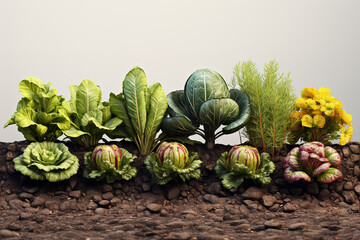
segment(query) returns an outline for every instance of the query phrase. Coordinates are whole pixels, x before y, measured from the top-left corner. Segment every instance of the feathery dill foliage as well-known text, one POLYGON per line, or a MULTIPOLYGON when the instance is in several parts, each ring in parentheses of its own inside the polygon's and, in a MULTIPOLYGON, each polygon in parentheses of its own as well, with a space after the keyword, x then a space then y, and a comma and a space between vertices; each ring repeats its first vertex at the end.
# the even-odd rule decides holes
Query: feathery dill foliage
POLYGON ((290 114, 294 111, 296 98, 290 77, 290 73, 287 74, 279 73, 279 65, 274 59, 265 65, 262 75, 257 69, 256 64, 251 61, 241 62, 235 65, 233 71, 232 86, 237 86, 249 96, 251 112, 250 120, 245 128, 245 135, 254 146, 265 152, 271 153, 273 157, 276 152, 280 151, 284 144, 289 131, 290 124, 290 114))

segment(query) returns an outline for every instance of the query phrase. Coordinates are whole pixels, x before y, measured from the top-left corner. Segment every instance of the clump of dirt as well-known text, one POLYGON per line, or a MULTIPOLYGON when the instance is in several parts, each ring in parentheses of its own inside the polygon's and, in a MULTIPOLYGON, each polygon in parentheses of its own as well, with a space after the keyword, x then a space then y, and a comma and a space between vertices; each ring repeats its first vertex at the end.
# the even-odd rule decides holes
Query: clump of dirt
MULTIPOLYGON (((360 143, 354 142, 341 147, 337 145, 332 146, 340 153, 342 160, 341 168, 344 178, 330 184, 309 183, 302 181, 291 184, 286 183, 283 178, 282 162, 287 153, 293 146, 289 146, 273 159, 277 168, 272 175, 272 183, 265 187, 259 187, 248 181, 238 189, 224 190, 213 169, 222 152, 230 150, 231 146, 217 144, 213 151, 209 151, 202 145, 187 146, 189 151, 196 151, 203 162, 201 169, 202 175, 200 179, 187 182, 172 182, 164 186, 154 185, 143 163, 145 157, 141 156, 133 143, 124 141, 114 143, 138 156, 133 165, 139 169, 138 176, 127 182, 123 181, 109 184, 94 181, 83 178, 80 170, 78 174, 67 181, 56 183, 32 181, 14 170, 12 159, 21 154, 29 143, 23 141, 12 143, 0 143, 0 238, 27 239, 115 239, 242 239, 258 238, 293 239, 320 239, 325 238, 360 239, 359 197, 360 193, 360 143)), ((70 143, 66 142, 71 152, 82 161, 86 149, 76 147, 70 143)))

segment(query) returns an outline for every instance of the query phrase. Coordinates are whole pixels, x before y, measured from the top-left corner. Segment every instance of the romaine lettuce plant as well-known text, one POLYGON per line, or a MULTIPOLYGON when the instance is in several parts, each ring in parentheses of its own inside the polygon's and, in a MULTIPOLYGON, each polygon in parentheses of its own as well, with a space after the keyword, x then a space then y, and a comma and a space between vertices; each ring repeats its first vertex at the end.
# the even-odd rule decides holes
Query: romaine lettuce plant
POLYGON ((123 93, 116 95, 111 92, 109 101, 112 113, 124 122, 115 130, 107 135, 112 138, 123 137, 131 139, 137 146, 141 155, 149 154, 158 144, 158 139, 156 139, 156 135, 159 130, 160 125, 167 110, 168 105, 165 92, 161 85, 158 82, 148 87, 145 72, 139 67, 137 66, 128 72, 123 82, 123 93))
POLYGON ((228 189, 232 188, 237 188, 243 183, 244 179, 251 179, 255 182, 262 185, 266 185, 270 183, 271 179, 269 175, 275 170, 275 165, 270 159, 270 155, 267 153, 263 153, 260 155, 257 149, 253 147, 241 145, 239 146, 235 146, 228 152, 222 153, 221 157, 216 161, 215 171, 218 178, 222 179, 222 183, 224 187, 228 189))
POLYGON ((79 166, 79 160, 75 155, 71 154, 65 144, 61 143, 47 142, 34 142, 29 145, 25 149, 23 154, 13 160, 15 170, 20 171, 22 174, 30 177, 30 179, 37 180, 47 180, 51 182, 55 182, 62 181, 68 179, 73 175, 77 173, 79 166))
POLYGON ((340 170, 333 167, 338 167, 341 162, 341 158, 339 153, 334 149, 328 146, 326 148, 321 142, 310 142, 304 144, 299 147, 296 147, 292 149, 284 160, 283 169, 284 167, 284 177, 287 182, 291 183, 302 179, 308 182, 313 181, 315 177, 318 182, 326 183, 330 183, 342 177, 343 176, 340 170))
POLYGON ((86 178, 92 178, 98 181, 105 179, 107 183, 112 183, 118 180, 128 180, 136 176, 137 172, 135 167, 130 166, 130 163, 133 162, 136 156, 134 156, 126 150, 115 145, 99 145, 91 152, 87 152, 84 157, 85 161, 85 167, 83 171, 83 176, 86 178))
POLYGON ((249 100, 246 94, 240 90, 236 89, 228 90, 228 86, 220 74, 209 69, 201 69, 194 72, 187 80, 184 90, 180 90, 172 92, 167 96, 169 107, 169 117, 164 118, 161 128, 167 138, 174 138, 198 134, 206 140, 206 145, 209 150, 213 149, 215 143, 215 139, 225 134, 229 134, 237 131, 243 127, 248 121, 250 114, 249 100), (222 130, 216 133, 215 132, 221 125, 225 125, 222 130), (200 124, 204 126, 204 129, 199 128, 200 124))
POLYGON ((66 110, 62 110, 63 113, 71 123, 71 127, 67 128, 61 128, 65 135, 69 137, 75 143, 88 148, 96 145, 103 136, 103 135, 112 131, 123 122, 122 120, 112 115, 110 110, 110 106, 108 102, 101 102, 102 95, 100 87, 90 80, 83 80, 79 86, 74 85, 70 86, 70 91, 71 95, 70 104, 68 104, 66 110))
POLYGON ((192 178, 198 179, 200 176, 200 170, 199 168, 202 162, 202 161, 197 159, 197 153, 193 152, 189 155, 187 148, 183 145, 179 143, 175 142, 162 142, 157 149, 156 153, 152 153, 147 156, 145 160, 146 167, 152 176, 152 180, 156 183, 162 185, 167 183, 172 180, 175 180, 179 178, 184 182, 192 178))
POLYGON ((60 128, 65 129, 70 127, 70 121, 62 114, 61 110, 64 109, 63 104, 67 103, 62 95, 57 95, 57 89, 55 88, 50 89, 51 82, 45 84, 40 80, 34 77, 27 77, 19 83, 19 89, 24 97, 18 102, 16 111, 12 116, 10 120, 5 124, 4 128, 11 124, 15 124, 18 126, 18 130, 22 133, 27 140, 32 141, 54 141, 63 134, 60 128))

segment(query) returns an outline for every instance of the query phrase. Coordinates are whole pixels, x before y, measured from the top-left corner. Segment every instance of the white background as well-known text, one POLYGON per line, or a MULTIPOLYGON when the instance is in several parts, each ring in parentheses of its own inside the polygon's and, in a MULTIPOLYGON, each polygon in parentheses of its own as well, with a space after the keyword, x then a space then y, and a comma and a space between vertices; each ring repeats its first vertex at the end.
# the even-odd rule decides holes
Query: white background
MULTIPOLYGON (((146 72, 149 84, 160 82, 168 93, 174 90, 183 89, 185 81, 192 72, 199 68, 210 68, 220 73, 227 82, 231 79, 233 66, 239 61, 254 60, 260 68, 271 59, 276 59, 279 63, 281 72, 290 72, 297 96, 304 87, 318 87, 327 86, 332 90, 332 95, 342 102, 345 110, 353 115, 354 133, 353 140, 358 141, 360 137, 359 111, 360 49, 360 1, 312 1, 292 1, 288 0, 276 1, 238 1, 234 0, 178 1, 173 0, 153 1, 125 1, 63 0, 59 1, 35 0, 0 0, 0 74, 1 88, 0 101, 1 107, 0 122, 1 126, 11 117, 21 96, 18 87, 18 82, 28 76, 34 76, 45 82, 51 81, 61 94, 69 98, 69 84, 79 84, 84 79, 91 79, 101 87, 103 94, 103 100, 108 100, 109 92, 120 93, 123 77, 135 65, 141 66, 146 72)), ((0 131, 0 141, 9 142, 24 139, 14 124, 0 131)), ((218 143, 235 145, 240 141, 237 133, 219 138, 218 143)))

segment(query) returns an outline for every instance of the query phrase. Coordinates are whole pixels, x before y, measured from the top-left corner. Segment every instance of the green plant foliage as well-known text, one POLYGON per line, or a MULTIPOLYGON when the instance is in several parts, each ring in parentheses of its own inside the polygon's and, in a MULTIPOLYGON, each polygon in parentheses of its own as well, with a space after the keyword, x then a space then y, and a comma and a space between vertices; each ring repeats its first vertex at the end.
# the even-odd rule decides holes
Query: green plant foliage
POLYGON ((77 173, 79 166, 79 161, 77 157, 69 152, 68 148, 62 143, 46 142, 33 142, 25 149, 23 154, 13 160, 14 164, 14 168, 18 171, 34 180, 47 180, 51 182, 55 182, 62 181, 68 179, 73 175, 77 173))
POLYGON ((62 95, 57 95, 57 88, 50 88, 51 82, 45 84, 40 80, 34 77, 27 77, 19 83, 19 89, 24 97, 18 102, 16 111, 12 116, 10 120, 5 124, 4 128, 12 124, 16 124, 18 126, 18 130, 22 133, 27 140, 32 141, 55 141, 58 137, 62 135, 62 131, 60 129, 65 129, 70 127, 70 121, 62 114, 62 110, 64 110, 64 105, 67 103, 62 95))
POLYGON ((122 120, 112 115, 110 110, 110 106, 108 102, 101 102, 102 95, 100 87, 90 80, 83 80, 79 86, 74 85, 70 86, 70 91, 71 95, 70 104, 67 103, 66 110, 62 110, 63 113, 71 123, 71 128, 60 128, 66 136, 70 137, 71 141, 87 148, 96 145, 103 136, 103 135, 112 131, 123 122, 122 120))
POLYGON ((137 172, 135 167, 130 166, 130 163, 133 162, 136 157, 123 148, 119 148, 115 145, 100 145, 95 148, 93 152, 87 152, 84 157, 85 161, 85 166, 83 172, 83 176, 86 178, 91 178, 100 181, 104 180, 108 183, 112 183, 116 181, 124 180, 128 180, 136 176, 137 172))
MULTIPOLYGON (((247 148, 254 149, 247 146, 234 146, 231 151, 222 153, 220 157, 217 161, 214 169, 218 178, 222 179, 222 185, 228 189, 233 188, 237 188, 243 183, 245 179, 252 179, 256 183, 262 185, 262 186, 267 185, 271 182, 271 177, 269 176, 275 169, 275 165, 270 159, 270 154, 266 153, 263 153, 259 156, 248 158, 252 155, 248 153, 245 154, 241 153, 242 149, 240 149, 239 156, 231 154, 233 151, 233 149, 238 147, 246 149, 247 148), (254 162, 258 162, 255 164, 256 166, 254 169, 254 162)), ((259 154, 255 148, 257 155, 259 154)))
POLYGON ((234 66, 232 84, 238 87, 247 94, 250 100, 251 117, 245 128, 245 134, 253 146, 265 152, 271 153, 273 157, 283 146, 286 141, 291 126, 290 117, 295 108, 295 98, 294 90, 291 84, 290 74, 285 75, 279 73, 279 64, 274 60, 265 65, 263 74, 259 73, 257 69, 256 64, 250 61, 239 63, 234 66))
POLYGON ((112 113, 124 122, 115 130, 107 135, 112 138, 125 137, 130 139, 136 143, 141 155, 147 154, 153 150, 158 143, 156 136, 159 130, 160 125, 167 110, 167 101, 165 91, 159 83, 155 83, 148 87, 145 72, 138 65, 128 72, 123 82, 123 93, 116 95, 111 92, 109 101, 112 113))
POLYGON ((243 92, 237 89, 228 90, 228 87, 224 80, 219 73, 208 69, 201 69, 194 72, 187 80, 184 90, 180 90, 172 92, 167 96, 169 107, 169 117, 164 118, 161 128, 166 138, 175 138, 186 137, 192 135, 197 134, 204 138, 208 149, 213 149, 215 143, 215 139, 225 134, 229 134, 237 131, 243 127, 247 122, 250 116, 250 107, 247 95, 243 92), (221 125, 225 125, 221 131, 215 132, 221 125), (204 129, 200 129, 200 125, 204 125, 204 129))
POLYGON ((152 153, 147 156, 145 160, 146 167, 152 176, 152 181, 158 184, 163 185, 167 183, 172 180, 176 180, 180 179, 185 182, 186 180, 190 180, 192 178, 198 179, 200 176, 200 166, 202 161, 197 159, 197 153, 194 152, 189 154, 185 146, 179 143, 175 142, 169 143, 163 142, 159 147, 156 153, 152 153))

